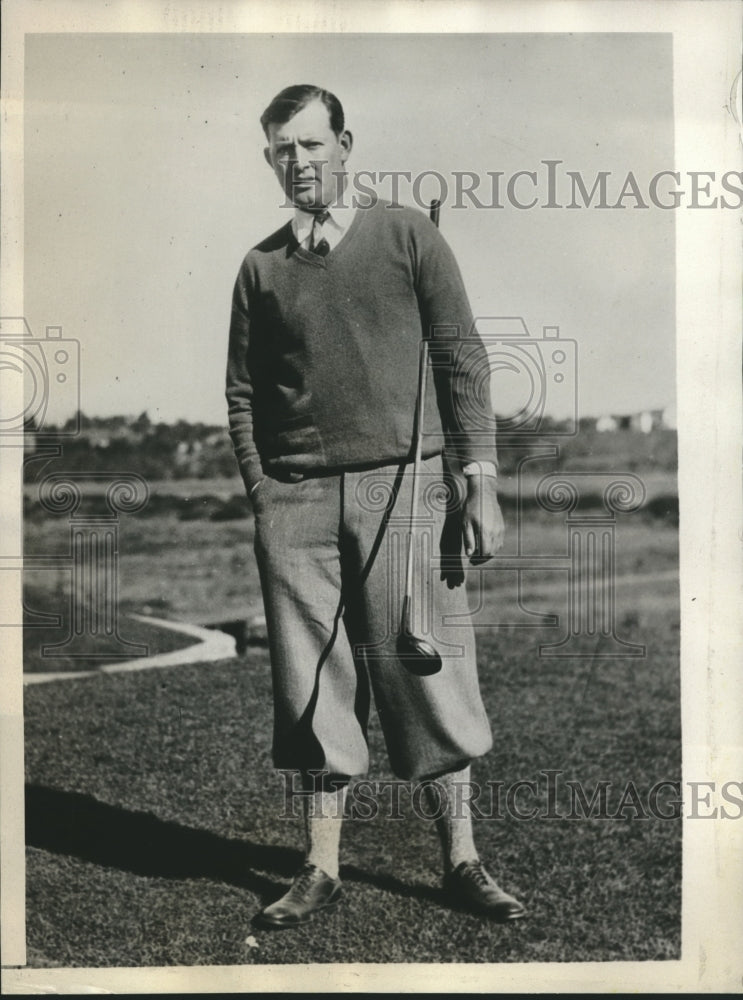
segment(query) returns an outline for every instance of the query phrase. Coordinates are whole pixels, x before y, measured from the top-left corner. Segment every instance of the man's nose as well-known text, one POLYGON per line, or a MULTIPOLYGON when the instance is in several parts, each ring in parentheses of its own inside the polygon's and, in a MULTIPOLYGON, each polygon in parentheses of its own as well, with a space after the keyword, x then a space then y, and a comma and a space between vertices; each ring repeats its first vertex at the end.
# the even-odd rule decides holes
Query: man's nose
POLYGON ((297 147, 294 152, 293 160, 297 168, 302 169, 308 166, 311 161, 308 151, 300 147, 297 147))

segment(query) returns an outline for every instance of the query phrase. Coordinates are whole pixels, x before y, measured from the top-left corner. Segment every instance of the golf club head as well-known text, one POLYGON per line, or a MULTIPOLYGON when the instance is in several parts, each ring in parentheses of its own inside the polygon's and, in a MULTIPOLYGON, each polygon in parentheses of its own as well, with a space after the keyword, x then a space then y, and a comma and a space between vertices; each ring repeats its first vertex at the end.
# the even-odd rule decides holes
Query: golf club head
POLYGON ((407 632, 401 632, 397 640, 397 654, 403 666, 411 673, 417 676, 430 676, 440 671, 442 667, 442 661, 440 655, 431 643, 407 632))

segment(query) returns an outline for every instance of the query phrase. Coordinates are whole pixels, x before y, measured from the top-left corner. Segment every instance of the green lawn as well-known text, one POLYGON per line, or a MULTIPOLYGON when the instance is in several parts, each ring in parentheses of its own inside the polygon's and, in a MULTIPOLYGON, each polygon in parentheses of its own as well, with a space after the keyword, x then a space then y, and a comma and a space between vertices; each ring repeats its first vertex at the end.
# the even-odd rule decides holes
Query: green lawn
MULTIPOLYGON (((345 900, 335 913, 294 932, 257 931, 250 920, 262 903, 279 895, 301 860, 301 821, 286 817, 285 789, 270 760, 272 702, 267 651, 257 644, 233 660, 29 686, 25 694, 26 729, 29 964, 39 966, 96 966, 342 962, 519 962, 671 959, 680 954, 681 820, 637 817, 631 808, 616 819, 566 819, 565 780, 580 781, 589 795, 600 781, 611 782, 611 813, 630 781, 643 799, 656 782, 680 780, 677 536, 672 520, 625 514, 617 519, 616 629, 623 640, 646 645, 646 657, 545 659, 537 647, 560 638, 560 629, 518 628, 522 609, 566 615, 565 575, 556 571, 523 573, 520 608, 515 598, 515 574, 490 570, 481 575, 486 613, 479 618, 481 682, 495 737, 495 749, 473 766, 477 783, 537 781, 540 806, 545 804, 543 771, 561 771, 558 818, 480 818, 475 825, 481 853, 500 882, 528 904, 529 919, 505 928, 448 908, 440 892, 439 847, 432 824, 414 814, 408 793, 400 795, 405 819, 387 818, 383 793, 376 818, 348 820, 343 837, 345 900)), ((193 519, 163 512, 121 518, 119 576, 123 636, 138 641, 124 612, 132 610, 199 623, 258 616, 262 603, 252 551, 252 521, 193 519)), ((509 553, 563 554, 566 538, 565 516, 530 515, 520 534, 512 511, 507 513, 509 553)), ((26 553, 63 553, 68 545, 67 521, 50 517, 28 522, 26 553)), ((40 609, 65 587, 61 570, 28 573, 32 606, 40 609)), ((391 780, 378 726, 370 732, 373 779, 391 780)), ((602 652, 586 640, 584 652, 602 652)))
MULTIPOLYGON (((244 657, 216 665, 200 665, 44 685, 26 690, 28 886, 28 939, 31 964, 71 966, 336 962, 491 962, 646 960, 680 956, 681 821, 637 818, 633 808, 617 819, 567 819, 563 802, 557 819, 482 818, 475 825, 481 852, 504 885, 527 902, 531 917, 516 927, 502 927, 447 908, 439 892, 439 846, 430 822, 413 815, 408 794, 401 797, 405 819, 385 818, 383 805, 375 819, 347 821, 342 845, 347 898, 335 914, 292 933, 257 931, 249 921, 262 902, 278 895, 300 861, 301 823, 288 817, 282 782, 270 762, 271 683, 265 651, 252 647, 244 657)), ((475 780, 540 780, 546 768, 582 782, 589 794, 599 780, 612 782, 610 813, 630 780, 643 798, 656 781, 681 779, 676 615, 671 601, 664 612, 654 609, 635 618, 631 637, 649 644, 644 660, 545 660, 536 654, 537 634, 511 628, 481 636, 482 688, 495 733, 495 749, 474 766, 475 780)), ((378 729, 371 732, 373 777, 391 779, 378 729)))
MULTIPOLYGON (((262 598, 252 550, 253 532, 252 519, 218 521, 181 519, 173 512, 152 517, 122 515, 120 525, 119 591, 122 609, 200 624, 254 616, 262 611, 262 598)), ((661 518, 648 517, 640 513, 619 515, 616 530, 616 574, 630 578, 637 574, 675 573, 678 563, 676 526, 661 518)), ((553 515, 531 511, 520 527, 515 510, 505 510, 506 542, 503 555, 514 555, 519 547, 526 554, 559 555, 567 552, 564 514, 553 515)), ((26 554, 65 554, 69 547, 67 521, 58 517, 45 517, 27 525, 26 554)), ((69 582, 64 570, 27 570, 26 581, 34 595, 63 593, 69 582)), ((525 573, 522 581, 528 593, 546 588, 564 594, 564 577, 552 571, 543 574, 525 573)), ((516 590, 512 572, 485 570, 482 578, 486 589, 516 590)), ((37 601, 32 606, 43 609, 43 601, 37 601)))
MULTIPOLYGON (((106 664, 119 663, 186 648, 199 641, 192 636, 129 617, 124 613, 119 616, 118 638, 102 635, 82 634, 73 646, 69 644, 72 637, 70 626, 71 613, 69 588, 60 583, 56 589, 49 591, 39 588, 25 587, 26 608, 58 616, 61 624, 54 626, 45 625, 25 626, 23 634, 23 673, 58 673, 92 671, 106 664)), ((32 616, 27 612, 27 621, 32 616)))

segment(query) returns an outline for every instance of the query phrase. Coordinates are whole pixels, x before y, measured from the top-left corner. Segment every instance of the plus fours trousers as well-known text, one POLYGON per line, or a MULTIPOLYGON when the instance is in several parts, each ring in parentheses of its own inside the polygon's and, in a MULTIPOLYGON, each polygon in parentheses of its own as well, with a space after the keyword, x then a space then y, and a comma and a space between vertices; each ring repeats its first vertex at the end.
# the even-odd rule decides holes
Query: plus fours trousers
POLYGON ((492 744, 490 726, 479 692, 474 635, 464 581, 460 524, 461 486, 444 471, 441 455, 423 461, 415 521, 414 623, 416 634, 433 643, 443 659, 443 670, 429 677, 417 677, 404 669, 395 652, 402 607, 413 475, 411 463, 318 476, 289 483, 265 476, 251 495, 255 514, 255 552, 261 577, 270 648, 274 694, 274 764, 279 768, 326 771, 339 777, 365 774, 369 761, 366 733, 372 693, 394 773, 404 779, 429 777, 454 769, 487 752, 492 744))

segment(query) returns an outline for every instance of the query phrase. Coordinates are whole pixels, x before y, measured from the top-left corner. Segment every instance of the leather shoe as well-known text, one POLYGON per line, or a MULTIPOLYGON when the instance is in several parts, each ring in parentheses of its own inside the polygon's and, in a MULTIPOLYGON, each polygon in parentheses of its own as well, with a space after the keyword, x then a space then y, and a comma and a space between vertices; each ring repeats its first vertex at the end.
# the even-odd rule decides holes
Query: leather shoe
POLYGON ((518 900, 500 888, 490 876, 480 860, 462 862, 451 872, 444 876, 444 890, 453 901, 478 914, 486 915, 499 922, 516 920, 526 915, 526 909, 518 900))
POLYGON ((321 869, 307 861, 297 874, 291 887, 285 895, 275 902, 264 908, 256 917, 256 922, 264 927, 281 928, 293 927, 307 922, 319 911, 332 909, 337 905, 342 893, 340 880, 332 878, 321 869))

